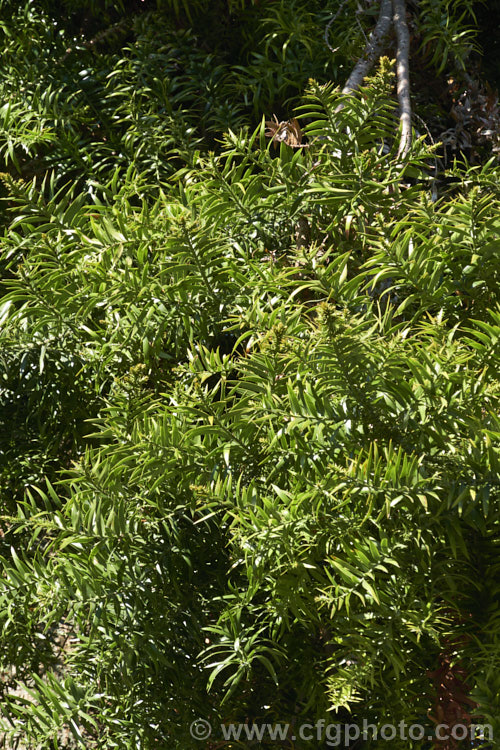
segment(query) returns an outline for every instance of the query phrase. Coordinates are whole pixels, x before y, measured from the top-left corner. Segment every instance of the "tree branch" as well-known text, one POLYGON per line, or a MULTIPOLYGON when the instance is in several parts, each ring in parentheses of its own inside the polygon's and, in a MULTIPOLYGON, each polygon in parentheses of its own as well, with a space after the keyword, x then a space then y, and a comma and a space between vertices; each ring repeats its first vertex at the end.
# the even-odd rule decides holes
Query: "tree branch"
POLYGON ((396 62, 397 66, 397 89, 400 111, 401 134, 398 155, 405 157, 411 145, 412 136, 411 125, 411 107, 410 92, 409 69, 409 56, 410 38, 408 28, 406 21, 406 9, 405 0, 392 0, 393 6, 393 18, 397 42, 396 62))
POLYGON ((378 19, 375 27, 369 37, 366 45, 363 54, 356 64, 347 81, 342 91, 343 94, 348 94, 358 89, 380 55, 382 51, 383 44, 388 34, 392 22, 391 0, 382 0, 378 19))
POLYGON ((324 35, 324 39, 326 44, 332 53, 336 53, 340 47, 334 48, 330 44, 328 38, 329 31, 332 25, 337 18, 344 7, 347 1, 348 0, 343 0, 343 1, 338 9, 335 14, 332 15, 325 28, 324 35))

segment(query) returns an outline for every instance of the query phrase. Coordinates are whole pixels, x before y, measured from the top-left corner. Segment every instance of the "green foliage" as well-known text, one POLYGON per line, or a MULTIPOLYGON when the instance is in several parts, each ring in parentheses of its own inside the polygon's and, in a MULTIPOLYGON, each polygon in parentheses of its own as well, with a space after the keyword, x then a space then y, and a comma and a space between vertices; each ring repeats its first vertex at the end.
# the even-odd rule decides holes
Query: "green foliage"
POLYGON ((240 58, 228 60, 215 44, 208 55, 196 32, 176 27, 174 9, 203 18, 202 4, 169 4, 127 20, 125 32, 90 48, 49 22, 49 5, 20 5, 12 21, 2 16, 7 60, 0 85, 12 94, 2 110, 3 216, 0 317, 0 486, 3 500, 0 545, 0 651, 4 673, 1 710, 7 732, 34 746, 55 747, 65 726, 79 747, 199 749, 188 728, 198 716, 216 725, 229 721, 428 722, 433 696, 428 675, 451 639, 465 635, 460 653, 482 716, 497 722, 499 468, 499 169, 493 160, 481 166, 453 165, 454 188, 433 199, 428 173, 435 151, 417 139, 404 163, 398 158, 392 72, 386 59, 358 97, 342 97, 337 86, 311 80, 295 111, 305 135, 300 148, 265 140, 264 108, 298 94, 312 71, 324 71, 329 54, 314 26, 332 9, 270 2, 239 8, 240 58), (241 90, 259 79, 262 87, 241 97, 241 90))
POLYGON ((423 0, 419 20, 419 28, 422 38, 422 46, 427 54, 430 63, 440 72, 444 71, 449 65, 457 65, 459 69, 465 70, 467 61, 472 51, 478 51, 476 40, 476 30, 471 24, 476 22, 474 7, 475 3, 468 0, 423 0))

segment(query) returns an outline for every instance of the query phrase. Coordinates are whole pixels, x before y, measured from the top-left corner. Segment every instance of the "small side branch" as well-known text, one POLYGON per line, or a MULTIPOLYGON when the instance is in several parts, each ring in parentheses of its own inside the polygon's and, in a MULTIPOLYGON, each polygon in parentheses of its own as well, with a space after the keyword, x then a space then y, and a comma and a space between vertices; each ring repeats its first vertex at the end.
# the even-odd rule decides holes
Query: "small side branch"
POLYGON ((330 28, 335 21, 346 4, 347 0, 343 0, 340 6, 334 15, 330 19, 327 24, 325 28, 324 35, 324 39, 327 46, 331 52, 335 54, 338 51, 339 47, 334 49, 330 44, 328 37, 330 28))
POLYGON ((393 8, 393 17, 396 34, 397 44, 396 62, 397 66, 397 89, 400 111, 401 134, 398 152, 398 156, 406 156, 411 144, 412 135, 411 126, 411 107, 410 92, 409 69, 409 56, 410 38, 408 28, 406 21, 406 9, 405 0, 392 0, 393 8))
POLYGON ((358 89, 380 55, 383 49, 383 45, 390 29, 392 18, 392 11, 391 0, 381 0, 379 16, 375 27, 369 37, 363 54, 356 64, 347 81, 342 91, 343 94, 348 94, 358 89))

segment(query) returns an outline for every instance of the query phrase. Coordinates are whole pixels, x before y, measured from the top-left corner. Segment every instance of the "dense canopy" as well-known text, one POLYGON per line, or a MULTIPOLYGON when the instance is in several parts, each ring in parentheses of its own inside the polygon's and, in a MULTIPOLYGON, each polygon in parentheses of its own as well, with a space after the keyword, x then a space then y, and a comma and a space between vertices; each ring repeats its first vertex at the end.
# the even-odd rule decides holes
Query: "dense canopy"
MULTIPOLYGON (((263 737, 260 743, 224 738, 219 725, 242 723, 422 724, 427 734, 411 748, 452 750, 480 745, 428 740, 434 724, 488 724, 500 737, 500 385, 500 123, 493 58, 488 58, 489 11, 470 0, 400 1, 409 42, 409 89, 402 91, 398 21, 382 35, 366 79, 347 92, 345 83, 374 42, 379 4, 368 0, 103 0, 0 0, 3 63, 0 75, 1 243, 0 266, 0 713, 8 742, 45 750, 57 747, 182 750, 248 747, 327 748, 326 739, 263 737), (191 722, 209 721, 212 739, 196 739, 191 722), (411 134, 404 143, 403 103, 411 100, 411 134)), ((381 739, 357 739, 356 749, 386 747, 381 739)), ((390 746, 406 750, 409 741, 397 736, 390 746)))

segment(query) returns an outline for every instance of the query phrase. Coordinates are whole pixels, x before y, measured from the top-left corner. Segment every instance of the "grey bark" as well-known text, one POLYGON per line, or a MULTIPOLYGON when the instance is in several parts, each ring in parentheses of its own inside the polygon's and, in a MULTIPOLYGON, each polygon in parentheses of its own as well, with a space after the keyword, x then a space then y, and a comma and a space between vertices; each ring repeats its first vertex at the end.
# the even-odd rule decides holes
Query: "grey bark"
POLYGON ((392 11, 391 0, 381 0, 379 16, 375 27, 369 37, 363 53, 361 57, 356 64, 347 81, 341 93, 348 94, 358 89, 380 55, 382 51, 384 42, 389 32, 392 20, 392 11))
POLYGON ((393 18, 397 41, 397 53, 396 57, 397 71, 397 90, 399 102, 401 131, 398 155, 405 157, 411 145, 412 134, 411 127, 411 107, 410 92, 409 69, 409 57, 410 37, 406 20, 406 9, 405 0, 393 0, 393 18))

